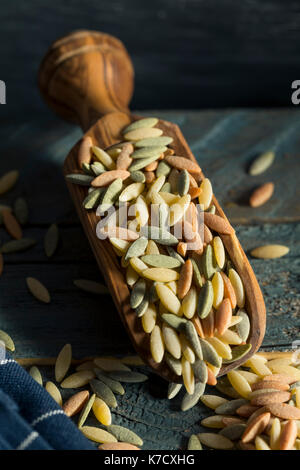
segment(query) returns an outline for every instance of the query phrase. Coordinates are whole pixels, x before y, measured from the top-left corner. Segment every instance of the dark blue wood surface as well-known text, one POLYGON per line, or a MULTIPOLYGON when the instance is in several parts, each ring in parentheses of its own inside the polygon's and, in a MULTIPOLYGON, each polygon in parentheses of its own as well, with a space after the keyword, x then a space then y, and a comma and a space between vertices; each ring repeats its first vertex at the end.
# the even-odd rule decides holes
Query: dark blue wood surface
MULTIPOLYGON (((0 198, 0 203, 11 203, 21 194, 28 200, 30 211, 29 223, 24 229, 24 235, 37 239, 37 245, 27 252, 5 255, 5 269, 0 281, 0 327, 8 332, 16 340, 16 357, 54 357, 66 342, 71 342, 75 358, 98 355, 119 355, 133 352, 110 296, 97 297, 81 292, 74 287, 73 280, 79 278, 102 280, 72 205, 62 174, 63 159, 81 134, 80 130, 54 118, 9 124, 3 120, 0 127, 1 173, 16 168, 20 170, 20 181, 13 190, 0 198), (25 281, 26 276, 38 277, 48 288, 53 300, 49 305, 41 304, 28 293, 25 281), (58 223, 61 237, 59 247, 53 258, 48 260, 43 251, 43 238, 48 225, 54 222, 58 223)), ((300 339, 300 297, 299 288, 300 266, 299 156, 300 114, 291 110, 273 111, 237 110, 233 111, 185 112, 171 112, 154 111, 150 113, 179 124, 205 173, 212 180, 216 195, 236 228, 238 236, 246 252, 258 245, 269 243, 282 243, 290 246, 290 253, 281 260, 250 260, 263 290, 267 307, 268 325, 263 348, 290 348, 293 341, 300 339), (276 189, 272 200, 256 211, 245 204, 247 191, 264 181, 274 181, 276 189), (276 153, 274 165, 263 175, 251 178, 247 173, 247 168, 256 154, 272 147, 276 153)), ((189 433, 198 431, 200 418, 209 412, 199 405, 186 413, 179 412, 179 399, 171 403, 161 398, 166 393, 164 384, 152 376, 149 384, 126 387, 126 395, 118 400, 119 406, 113 413, 113 421, 129 427, 145 437, 145 449, 184 449, 189 433)), ((1 243, 9 239, 3 228, 0 228, 1 243)), ((45 376, 51 377, 52 371, 44 369, 45 376)))
MULTIPOLYGON (((23 195, 28 201, 30 214, 28 226, 24 228, 24 235, 36 239, 38 243, 33 249, 23 253, 5 255, 5 268, 0 285, 1 323, 4 329, 12 332, 17 346, 17 354, 21 356, 53 356, 62 344, 69 339, 73 342, 75 352, 78 357, 110 352, 126 352, 130 346, 110 298, 93 297, 79 291, 72 285, 75 278, 100 279, 100 275, 73 208, 62 174, 62 164, 65 156, 81 134, 77 128, 55 119, 16 125, 1 125, 0 136, 2 158, 1 173, 17 167, 20 171, 20 181, 13 190, 0 198, 0 203, 12 204, 17 195, 23 195), (25 283, 25 276, 34 276, 44 281, 52 295, 52 304, 41 305, 29 296, 25 283), (47 260, 43 250, 43 238, 48 225, 54 222, 59 224, 61 236, 59 248, 53 259, 47 260)), ((257 245, 269 243, 286 243, 292 251, 283 259, 266 261, 250 259, 265 294, 269 323, 264 345, 270 346, 278 344, 285 345, 296 339, 299 332, 299 295, 297 291, 299 279, 299 186, 298 182, 299 168, 300 113, 290 111, 237 111, 183 112, 152 112, 179 124, 206 175, 211 178, 216 195, 236 229, 244 249, 248 252, 257 245), (246 194, 254 187, 264 181, 275 181, 275 193, 271 200, 261 208, 253 209, 246 204, 246 194), (249 164, 257 153, 273 147, 277 156, 272 167, 265 173, 256 177, 250 177, 247 172, 249 164)), ((9 237, 4 230, 0 229, 1 242, 5 242, 9 237)))
POLYGON ((35 113, 45 112, 46 108, 39 96, 36 85, 36 75, 42 57, 53 41, 75 29, 90 29, 103 31, 116 36, 122 40, 132 57, 136 72, 136 86, 132 108, 149 109, 187 109, 212 108, 228 106, 291 106, 291 82, 300 78, 299 46, 300 42, 300 6, 298 0, 269 0, 264 2, 259 0, 150 0, 57 0, 9 0, 1 3, 0 20, 0 78, 7 82, 7 111, 13 119, 21 112, 31 116, 35 113))

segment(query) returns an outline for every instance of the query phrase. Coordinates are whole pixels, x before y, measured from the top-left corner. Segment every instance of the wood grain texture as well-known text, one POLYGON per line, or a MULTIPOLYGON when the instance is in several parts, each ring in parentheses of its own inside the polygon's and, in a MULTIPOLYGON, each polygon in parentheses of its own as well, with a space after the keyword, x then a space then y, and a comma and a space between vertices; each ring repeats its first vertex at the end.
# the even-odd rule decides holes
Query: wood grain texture
POLYGON ((113 36, 95 31, 79 30, 59 39, 52 44, 41 63, 39 71, 39 85, 41 93, 49 106, 65 119, 77 122, 86 130, 101 116, 113 111, 119 111, 128 112, 128 105, 133 93, 133 77, 134 73, 131 60, 122 42, 113 36))
MULTIPOLYGON (((73 285, 73 280, 81 278, 104 282, 82 229, 78 227, 60 228, 60 245, 52 260, 47 260, 43 250, 43 238, 46 228, 26 228, 26 235, 36 238, 38 243, 34 248, 24 253, 4 255, 5 266, 0 285, 0 298, 1 328, 9 332, 16 343, 16 355, 22 357, 55 356, 66 342, 72 342, 75 358, 79 359, 89 355, 112 354, 126 354, 133 350, 110 296, 95 296, 81 291, 73 285), (42 305, 29 295, 24 278, 29 275, 39 278, 48 287, 53 301, 48 305, 42 305)), ((292 251, 282 259, 267 261, 249 258, 261 286, 267 307, 267 328, 263 345, 267 347, 288 347, 300 337, 300 298, 299 287, 300 265, 300 224, 274 225, 237 227, 237 234, 247 254, 258 243, 279 242, 282 236, 292 251)), ((5 231, 0 228, 3 241, 5 231)))
POLYGON ((93 30, 100 29, 121 39, 130 53, 137 73, 136 89, 132 109, 199 109, 235 106, 291 106, 291 82, 300 76, 299 52, 300 36, 300 6, 298 0, 269 0, 265 3, 258 0, 239 2, 232 0, 156 0, 147 3, 136 0, 86 0, 83 5, 82 0, 62 1, 42 0, 28 0, 25 6, 16 1, 2 3, 0 39, 1 79, 6 81, 8 101, 5 112, 14 118, 21 110, 28 116, 33 117, 42 112, 50 116, 36 89, 36 75, 41 58, 53 40, 69 32, 83 27, 93 30), (20 73, 16 73, 16 63, 20 73))
MULTIPOLYGON (((150 379, 142 384, 126 384, 125 389, 125 394, 122 396, 118 395, 117 400, 118 404, 117 408, 111 410, 113 424, 124 426, 138 434, 144 440, 143 450, 186 450, 189 437, 192 433, 207 432, 208 429, 201 426, 201 420, 213 414, 213 411, 204 406, 201 402, 191 409, 185 412, 180 412, 180 406, 184 393, 182 390, 172 401, 165 398, 167 394, 167 383, 154 374, 149 374, 149 369, 140 367, 134 369, 147 374, 150 379)), ((41 371, 44 381, 49 380, 54 381, 54 367, 38 367, 41 371)), ((64 401, 79 390, 73 390, 61 389, 63 400, 64 401)), ((99 424, 91 412, 86 424, 97 427, 99 424)), ((208 387, 207 392, 212 394, 221 395, 213 387, 208 387)), ((76 425, 78 421, 78 415, 72 418, 76 425)), ((74 371, 73 367, 70 371, 70 373, 74 371)))
MULTIPOLYGON (((80 130, 57 119, 26 121, 22 115, 12 123, 2 119, 0 129, 1 166, 1 173, 14 168, 20 168, 20 180, 16 188, 1 197, 0 203, 11 203, 22 193, 29 203, 29 223, 24 229, 24 235, 37 239, 37 245, 28 252, 4 255, 4 269, 0 284, 0 327, 8 332, 16 343, 16 357, 55 357, 66 342, 72 342, 74 359, 100 355, 133 354, 133 349, 110 296, 93 296, 79 290, 73 285, 73 279, 84 278, 104 282, 77 217, 62 174, 62 167, 65 156, 81 135, 80 130), (49 288, 53 302, 48 305, 41 304, 29 294, 25 282, 25 276, 36 276, 49 288), (58 222, 60 230, 60 243, 54 257, 48 261, 43 250, 43 237, 51 222, 58 222)), ((226 212, 247 255, 255 246, 271 243, 284 243, 290 247, 290 253, 281 259, 269 261, 249 258, 264 295, 267 311, 267 329, 262 349, 290 349, 293 341, 300 340, 300 294, 299 290, 300 268, 300 229, 297 193, 298 189, 299 158, 293 158, 286 168, 284 155, 298 156, 297 113, 289 110, 241 110, 236 111, 208 111, 204 112, 150 111, 144 115, 156 115, 179 124, 201 167, 212 179, 216 195, 226 212), (242 225, 225 204, 233 198, 228 194, 232 186, 239 194, 249 182, 246 169, 257 149, 266 148, 277 141, 276 162, 259 181, 269 178, 285 185, 279 197, 262 207, 259 221, 248 206, 243 206, 245 220, 242 225), (218 123, 224 122, 223 132, 218 132, 218 123), (292 223, 284 223, 287 213, 292 223), (282 182, 282 175, 286 175, 286 180, 282 182)), ((185 413, 179 412, 182 394, 170 402, 165 398, 167 385, 153 374, 149 383, 126 386, 126 394, 118 399, 118 408, 113 411, 113 422, 130 428, 144 438, 144 449, 185 449, 190 433, 205 432, 199 422, 212 413, 200 404, 185 413)), ((42 368, 44 379, 53 380, 53 368, 42 368)), ((0 227, 1 243, 9 239, 4 229, 0 227)), ((66 399, 72 391, 63 391, 66 399)), ((89 424, 96 424, 91 416, 89 424)), ((216 393, 215 389, 209 389, 209 393, 216 393)))
MULTIPOLYGON (((137 110, 136 114, 158 115, 163 119, 178 124, 199 164, 205 173, 210 175, 216 196, 232 224, 254 224, 295 222, 300 221, 300 187, 297 182, 300 169, 300 112, 293 110, 254 110, 238 109, 195 112, 189 111, 150 111, 145 114, 137 110), (272 181, 276 184, 274 194, 265 206, 254 209, 248 206, 248 196, 254 188, 266 181, 272 181), (276 155, 273 165, 264 173, 255 177, 249 177, 247 170, 257 154, 272 147, 276 155)), ((20 185, 6 195, 1 196, 1 200, 10 203, 21 191, 25 195, 31 208, 29 221, 33 224, 47 224, 56 221, 66 223, 78 223, 69 197, 61 170, 65 157, 76 141, 80 140, 82 133, 79 129, 56 118, 25 121, 21 116, 12 122, 2 119, 0 129, 0 147, 5 157, 1 162, 1 171, 5 172, 15 167, 20 169, 21 173, 20 185), (20 142, 22 142, 22 150, 20 154, 20 142)))

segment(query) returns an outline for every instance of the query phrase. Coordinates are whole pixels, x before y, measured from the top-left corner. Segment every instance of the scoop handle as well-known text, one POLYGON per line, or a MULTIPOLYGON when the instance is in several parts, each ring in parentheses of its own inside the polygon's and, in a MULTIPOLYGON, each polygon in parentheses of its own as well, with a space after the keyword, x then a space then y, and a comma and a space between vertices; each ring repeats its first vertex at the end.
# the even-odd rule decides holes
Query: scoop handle
POLYGON ((128 106, 132 96, 134 87, 134 70, 129 54, 121 41, 111 35, 94 31, 82 30, 73 32, 61 38, 53 43, 44 57, 39 68, 38 79, 39 87, 42 95, 49 106, 64 119, 78 123, 85 132, 101 117, 111 112, 120 111, 130 114, 128 106))

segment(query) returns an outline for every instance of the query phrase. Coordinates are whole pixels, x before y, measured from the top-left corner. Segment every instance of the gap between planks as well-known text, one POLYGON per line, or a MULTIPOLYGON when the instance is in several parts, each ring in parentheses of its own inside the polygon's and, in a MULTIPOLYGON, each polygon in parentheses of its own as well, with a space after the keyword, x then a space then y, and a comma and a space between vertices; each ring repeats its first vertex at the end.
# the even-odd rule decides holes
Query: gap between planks
MULTIPOLYGON (((17 358, 16 361, 20 366, 27 367, 35 365, 38 366, 50 366, 55 364, 57 357, 52 357, 40 358, 17 358)), ((269 360, 279 358, 288 358, 292 359, 295 350, 291 351, 261 351, 256 354, 263 357, 269 360)), ((79 365, 83 363, 88 361, 92 361, 101 356, 95 356, 91 357, 87 357, 80 359, 72 359, 72 365, 79 365)), ((264 346, 269 348, 272 346, 264 346)))

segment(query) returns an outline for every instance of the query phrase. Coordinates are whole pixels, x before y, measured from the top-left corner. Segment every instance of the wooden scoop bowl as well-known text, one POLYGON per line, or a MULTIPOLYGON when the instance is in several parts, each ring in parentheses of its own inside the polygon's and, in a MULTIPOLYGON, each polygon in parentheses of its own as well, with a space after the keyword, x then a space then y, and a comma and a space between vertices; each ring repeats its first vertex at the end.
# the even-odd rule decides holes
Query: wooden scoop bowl
MULTIPOLYGON (((41 92, 48 104, 62 117, 80 124, 86 135, 91 136, 95 145, 105 148, 122 140, 121 130, 135 118, 131 115, 128 107, 133 91, 133 82, 134 72, 130 58, 122 43, 111 35, 90 31, 76 31, 55 42, 50 48, 42 62, 39 73, 39 84, 41 92)), ((129 301, 130 293, 119 261, 108 240, 100 241, 96 235, 96 224, 98 220, 94 212, 87 211, 81 206, 87 189, 71 183, 67 183, 80 219, 97 261, 106 281, 122 321, 137 352, 154 371, 169 381, 178 382, 182 381, 164 363, 156 364, 151 357, 149 345, 149 335, 143 332, 140 321, 130 306, 129 301)), ((219 376, 241 364, 256 352, 261 344, 265 331, 266 315, 263 297, 254 273, 234 232, 230 235, 220 235, 232 261, 244 284, 246 295, 246 306, 251 322, 251 328, 249 340, 252 346, 251 351, 240 360, 222 367, 219 376)), ((167 121, 160 121, 158 125, 165 133, 173 138, 172 146, 176 154, 196 161, 178 126, 167 121)), ((77 160, 79 141, 71 150, 64 163, 64 174, 79 172, 77 160)), ((216 206, 216 213, 227 219, 215 196, 212 203, 216 206)))

